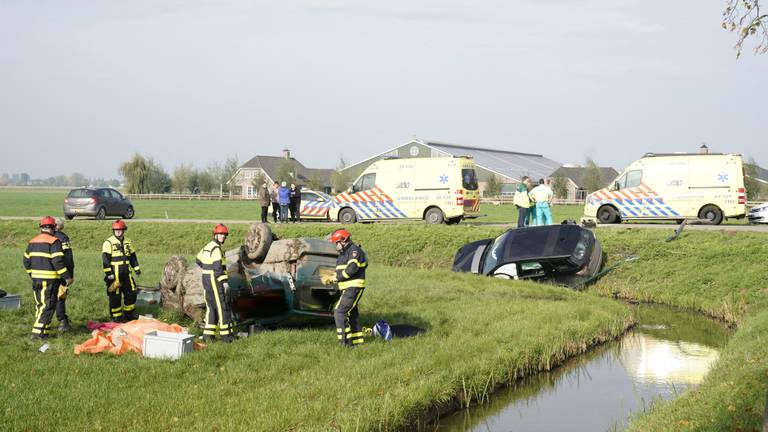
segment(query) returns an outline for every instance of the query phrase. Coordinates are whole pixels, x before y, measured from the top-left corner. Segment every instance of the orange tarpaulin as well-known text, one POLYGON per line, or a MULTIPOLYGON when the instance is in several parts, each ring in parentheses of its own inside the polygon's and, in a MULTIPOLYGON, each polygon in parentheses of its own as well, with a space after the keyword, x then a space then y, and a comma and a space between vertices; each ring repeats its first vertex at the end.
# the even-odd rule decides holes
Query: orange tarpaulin
POLYGON ((155 319, 145 319, 143 318, 122 324, 112 329, 109 333, 105 333, 98 330, 93 330, 91 338, 74 348, 74 354, 87 353, 93 354, 105 351, 118 355, 131 351, 142 354, 144 335, 155 331, 162 331, 180 333, 185 330, 177 324, 167 324, 155 319))

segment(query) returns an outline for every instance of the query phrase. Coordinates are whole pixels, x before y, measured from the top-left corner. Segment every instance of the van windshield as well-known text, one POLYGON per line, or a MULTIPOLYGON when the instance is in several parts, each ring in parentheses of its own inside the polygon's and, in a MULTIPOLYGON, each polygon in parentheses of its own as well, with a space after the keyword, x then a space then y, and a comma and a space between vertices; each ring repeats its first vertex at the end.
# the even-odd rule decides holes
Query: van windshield
POLYGON ((467 190, 478 190, 478 185, 475 170, 471 168, 469 169, 462 169, 462 187, 467 190))

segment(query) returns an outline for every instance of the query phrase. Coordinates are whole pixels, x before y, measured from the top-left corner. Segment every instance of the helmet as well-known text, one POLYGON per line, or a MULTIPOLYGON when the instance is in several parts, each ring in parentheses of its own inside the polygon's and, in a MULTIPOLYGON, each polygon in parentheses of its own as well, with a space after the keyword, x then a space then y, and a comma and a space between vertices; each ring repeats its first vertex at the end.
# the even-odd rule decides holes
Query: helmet
POLYGON ((219 224, 215 226, 214 231, 213 230, 214 235, 219 234, 229 235, 228 229, 225 225, 221 224, 219 224))
POLYGON ((54 227, 56 226, 56 222, 54 218, 50 216, 44 216, 40 221, 39 226, 42 227, 54 227))
POLYGON ((347 230, 343 229, 339 229, 335 231, 331 234, 330 242, 336 244, 334 243, 345 241, 343 242, 348 241, 351 236, 351 235, 347 230))
POLYGON ((119 219, 114 222, 113 221, 112 228, 114 230, 127 230, 127 226, 123 220, 121 219, 119 219))

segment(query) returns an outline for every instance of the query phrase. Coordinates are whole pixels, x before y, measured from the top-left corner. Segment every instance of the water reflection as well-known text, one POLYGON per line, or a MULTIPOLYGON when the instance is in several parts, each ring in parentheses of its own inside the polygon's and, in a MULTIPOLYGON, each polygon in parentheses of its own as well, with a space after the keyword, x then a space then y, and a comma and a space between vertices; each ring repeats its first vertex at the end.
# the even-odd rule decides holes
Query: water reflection
POLYGON ((616 430, 625 426, 631 412, 643 411, 657 398, 668 400, 688 389, 701 383, 709 369, 719 356, 719 348, 724 345, 729 334, 728 330, 718 324, 697 315, 653 306, 641 306, 635 310, 640 325, 620 340, 595 350, 550 373, 543 373, 520 382, 508 389, 493 395, 490 403, 440 420, 439 431, 595 431, 616 430))

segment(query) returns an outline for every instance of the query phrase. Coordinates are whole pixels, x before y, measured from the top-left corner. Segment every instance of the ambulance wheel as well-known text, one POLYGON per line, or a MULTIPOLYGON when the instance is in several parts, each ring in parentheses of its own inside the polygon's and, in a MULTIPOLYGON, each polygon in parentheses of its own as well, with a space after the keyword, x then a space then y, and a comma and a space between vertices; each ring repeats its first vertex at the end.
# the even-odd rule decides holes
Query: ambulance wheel
POLYGON ((355 211, 349 208, 345 208, 340 211, 338 218, 340 222, 346 224, 355 223, 357 218, 356 219, 356 215, 355 211))
POLYGON ((426 211, 424 219, 427 224, 439 224, 443 223, 444 219, 443 212, 439 208, 433 207, 426 211))
POLYGON ((619 215, 615 208, 607 205, 606 206, 600 207, 597 213, 597 217, 601 224, 614 224, 620 222, 619 215))
POLYGON ((699 219, 703 220, 710 224, 714 225, 718 225, 722 222, 723 218, 723 214, 721 210, 717 206, 713 205, 705 205, 700 211, 698 215, 699 219))

